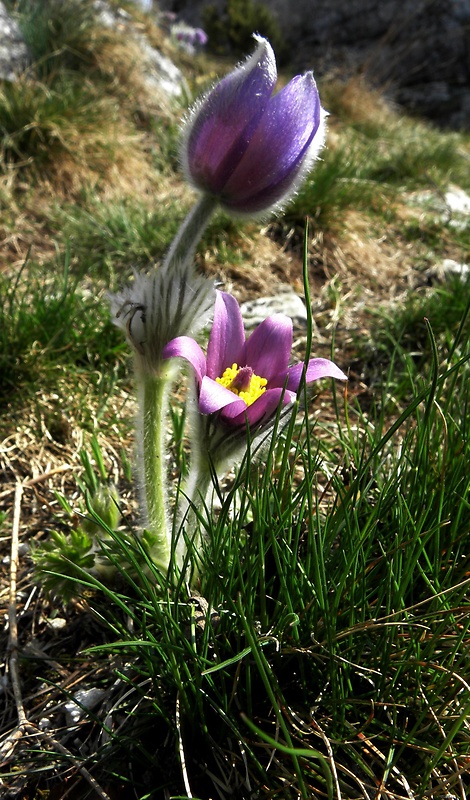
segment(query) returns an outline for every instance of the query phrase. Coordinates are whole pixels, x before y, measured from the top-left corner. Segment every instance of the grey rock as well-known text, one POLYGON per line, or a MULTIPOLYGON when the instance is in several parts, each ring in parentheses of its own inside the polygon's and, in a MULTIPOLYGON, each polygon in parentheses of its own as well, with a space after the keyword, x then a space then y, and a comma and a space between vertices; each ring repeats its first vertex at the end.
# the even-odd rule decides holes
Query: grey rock
POLYGON ((246 328, 250 329, 255 327, 268 317, 274 314, 282 313, 291 318, 296 326, 300 328, 305 327, 307 316, 307 310, 303 301, 299 296, 292 291, 291 286, 281 287, 279 291, 276 295, 266 297, 262 297, 241 304, 241 310, 246 328))
POLYGON ((465 263, 456 262, 455 260, 451 259, 444 259, 441 265, 441 269, 445 275, 454 275, 458 276, 464 281, 470 273, 470 266, 465 263))
POLYGON ((25 70, 28 66, 30 62, 30 58, 28 50, 18 25, 8 12, 2 2, 0 2, 0 80, 14 81, 18 74, 25 70))
POLYGON ((458 187, 451 187, 446 193, 445 198, 446 204, 451 211, 455 213, 456 212, 460 214, 470 216, 470 195, 460 188, 458 187))
POLYGON ((155 87, 160 88, 170 97, 179 98, 183 97, 189 94, 189 90, 185 79, 182 73, 176 65, 159 51, 152 47, 146 39, 142 37, 140 43, 141 51, 145 54, 144 72, 143 77, 149 88, 155 87))
POLYGON ((153 0, 133 0, 133 1, 143 12, 148 13, 153 10, 153 0))
POLYGON ((103 26, 112 29, 121 29, 130 24, 132 19, 129 13, 123 9, 112 6, 105 0, 94 0, 93 6, 97 13, 97 19, 103 26))
POLYGON ((94 5, 98 13, 98 18, 103 25, 112 29, 118 29, 123 31, 137 43, 143 58, 143 79, 149 89, 161 89, 166 95, 176 98, 184 97, 188 92, 187 83, 182 73, 174 63, 151 45, 146 36, 138 31, 133 24, 131 16, 125 10, 111 6, 106 0, 95 0, 94 5))
POLYGON ((104 689, 92 687, 91 689, 78 690, 69 701, 64 704, 66 723, 69 727, 76 724, 85 716, 86 711, 94 709, 102 700, 106 693, 104 689))

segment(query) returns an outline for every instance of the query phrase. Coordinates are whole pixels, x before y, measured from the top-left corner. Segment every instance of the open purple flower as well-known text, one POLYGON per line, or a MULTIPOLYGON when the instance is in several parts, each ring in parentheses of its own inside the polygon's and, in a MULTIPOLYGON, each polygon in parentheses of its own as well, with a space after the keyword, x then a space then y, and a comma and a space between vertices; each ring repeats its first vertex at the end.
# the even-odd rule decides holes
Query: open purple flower
POLYGON ((225 210, 241 214, 259 214, 285 203, 301 182, 324 143, 325 113, 322 109, 315 81, 311 72, 295 77, 281 91, 273 95, 277 77, 275 57, 269 41, 255 35, 258 45, 253 55, 218 83, 195 107, 187 122, 182 151, 182 162, 188 180, 198 189, 215 197, 225 210))
MULTIPOLYGON (((180 336, 169 342, 163 350, 163 358, 182 357, 193 366, 198 386, 199 411, 205 415, 218 413, 220 420, 230 426, 256 426, 273 416, 281 403, 286 404, 293 402, 300 384, 304 368, 303 362, 289 367, 293 336, 292 320, 283 314, 274 315, 263 321, 246 340, 240 308, 236 299, 227 293, 217 292, 212 326, 206 356, 197 342, 190 337, 180 336)), ((325 377, 347 380, 346 375, 331 361, 319 358, 309 360, 306 372, 306 383, 325 377)))

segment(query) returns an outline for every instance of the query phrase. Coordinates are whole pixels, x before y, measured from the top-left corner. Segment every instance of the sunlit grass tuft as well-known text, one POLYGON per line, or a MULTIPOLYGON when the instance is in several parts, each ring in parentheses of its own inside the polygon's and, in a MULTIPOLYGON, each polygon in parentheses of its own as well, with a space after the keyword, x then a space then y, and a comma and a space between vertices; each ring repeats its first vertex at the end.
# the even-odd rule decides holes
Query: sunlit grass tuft
POLYGON ((200 516, 206 539, 198 556, 205 563, 197 593, 190 596, 186 584, 165 580, 150 562, 143 546, 127 531, 107 532, 102 548, 121 575, 120 589, 83 576, 89 604, 109 630, 109 643, 89 648, 93 658, 106 659, 112 653, 121 682, 115 691, 140 713, 129 715, 99 754, 104 772, 144 793, 167 791, 176 796, 210 797, 217 787, 225 798, 235 788, 239 797, 249 798, 254 788, 266 800, 282 789, 284 798, 365 797, 382 783, 391 795, 445 799, 451 787, 465 793, 470 699, 466 655, 469 642, 468 543, 470 524, 468 459, 470 455, 468 352, 440 369, 434 352, 430 377, 411 381, 412 400, 394 420, 385 422, 383 399, 394 384, 393 370, 383 376, 383 391, 366 417, 359 404, 337 395, 336 425, 323 423, 321 409, 330 396, 319 395, 313 416, 305 413, 279 437, 274 437, 259 469, 248 454, 228 491, 215 486, 216 506, 200 516), (148 744, 157 732, 162 745, 156 758, 148 744), (124 752, 134 764, 132 778, 124 767, 124 752))
POLYGON ((106 41, 109 34, 102 26, 97 25, 97 8, 91 0, 42 0, 38 3, 33 0, 19 0, 14 6, 14 12, 34 65, 34 71, 39 78, 45 80, 62 70, 69 70, 86 72, 95 66, 97 54, 106 41))
POLYGON ((177 202, 170 198, 156 206, 150 201, 132 197, 96 201, 91 197, 86 209, 77 204, 57 207, 54 214, 63 244, 69 243, 74 255, 74 270, 81 275, 91 275, 106 279, 109 286, 121 285, 132 270, 147 268, 161 260, 185 215, 181 199, 177 202))
POLYGON ((36 179, 49 179, 62 194, 76 195, 86 183, 116 185, 146 180, 152 167, 147 143, 144 147, 144 132, 151 127, 154 118, 164 131, 163 118, 171 128, 175 113, 162 92, 145 86, 143 56, 138 45, 131 37, 105 28, 100 24, 97 6, 87 0, 68 0, 64 3, 53 0, 38 4, 26 0, 14 8, 32 57, 32 65, 13 82, 4 82, 0 90, 0 131, 2 135, 0 166, 5 171, 13 166, 36 179))
POLYGON ((116 378, 116 371, 124 362, 124 344, 110 320, 108 303, 102 289, 95 287, 93 294, 69 274, 69 254, 41 268, 26 262, 16 276, 0 275, 0 292, 2 299, 0 314, 0 403, 23 403, 41 386, 43 393, 60 382, 67 371, 70 386, 82 371, 102 371, 108 375, 110 389, 116 378))
POLYGON ((3 133, 1 151, 3 163, 20 162, 23 166, 33 164, 36 168, 53 167, 65 152, 77 165, 86 163, 89 171, 105 163, 109 170, 109 162, 113 160, 118 146, 123 144, 116 140, 117 113, 115 104, 108 99, 98 96, 92 85, 69 74, 56 81, 52 87, 33 81, 28 77, 13 83, 4 83, 0 92, 0 127, 3 133))
POLYGON ((326 150, 286 212, 286 223, 302 226, 306 215, 311 218, 316 228, 338 231, 344 219, 344 213, 350 209, 358 209, 377 218, 386 218, 389 208, 399 201, 405 193, 425 188, 443 192, 452 180, 468 187, 468 142, 465 137, 455 133, 444 133, 421 121, 412 120, 386 104, 383 97, 355 79, 344 84, 325 82, 324 104, 332 113, 326 150))
POLYGON ((367 340, 356 339, 357 360, 361 363, 368 382, 375 387, 382 383, 383 374, 393 364, 393 392, 395 399, 408 399, 410 389, 410 374, 415 382, 423 375, 429 374, 433 349, 429 331, 429 325, 437 342, 444 365, 449 353, 461 355, 466 351, 470 337, 470 279, 456 275, 447 275, 442 284, 430 289, 421 289, 410 293, 403 301, 376 309, 371 319, 371 330, 367 340))

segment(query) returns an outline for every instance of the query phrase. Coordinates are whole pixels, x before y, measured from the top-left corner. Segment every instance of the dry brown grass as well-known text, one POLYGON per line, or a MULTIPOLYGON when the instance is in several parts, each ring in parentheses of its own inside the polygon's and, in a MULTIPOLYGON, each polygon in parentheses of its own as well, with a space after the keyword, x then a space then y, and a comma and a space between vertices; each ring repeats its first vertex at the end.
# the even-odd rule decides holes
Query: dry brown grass
POLYGON ((368 123, 376 127, 385 127, 389 124, 396 122, 396 111, 389 101, 384 98, 383 94, 370 86, 361 75, 357 75, 350 78, 346 81, 327 75, 322 81, 322 101, 324 106, 329 112, 333 119, 347 119, 349 124, 361 124, 368 123))

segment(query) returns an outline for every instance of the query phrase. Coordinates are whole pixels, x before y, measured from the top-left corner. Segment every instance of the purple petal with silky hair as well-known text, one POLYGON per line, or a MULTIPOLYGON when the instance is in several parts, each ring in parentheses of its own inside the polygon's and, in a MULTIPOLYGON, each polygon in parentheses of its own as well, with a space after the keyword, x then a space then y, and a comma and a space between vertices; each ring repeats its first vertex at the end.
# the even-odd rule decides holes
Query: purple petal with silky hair
POLYGON ((255 329, 246 342, 242 359, 243 365, 248 364, 257 375, 264 377, 270 382, 271 378, 281 372, 287 370, 292 346, 293 332, 292 319, 282 314, 276 314, 266 319, 255 329))
POLYGON ((258 45, 253 55, 226 77, 198 103, 187 121, 181 154, 183 168, 187 178, 193 186, 217 200, 222 207, 237 214, 261 215, 284 204, 296 190, 324 144, 326 113, 322 110, 316 83, 311 72, 294 77, 279 93, 273 94, 277 76, 275 57, 268 41, 255 35, 258 45))
POLYGON ((199 401, 199 408, 202 414, 208 414, 216 412, 231 406, 235 406, 235 413, 238 414, 246 407, 246 403, 235 394, 225 387, 205 375, 202 381, 200 388, 199 401))
POLYGON ((198 343, 190 337, 185 336, 181 336, 170 341, 164 348, 161 355, 165 359, 176 357, 183 358, 189 362, 194 369, 198 383, 201 383, 206 373, 206 359, 202 350, 198 343))
POLYGON ((233 426, 245 425, 248 420, 250 426, 255 426, 263 422, 268 419, 276 413, 282 399, 284 406, 290 403, 295 399, 295 395, 290 392, 283 392, 285 390, 278 388, 269 389, 241 413, 236 414, 236 408, 231 406, 222 410, 221 417, 233 426))
POLYGON ((189 122, 189 131, 183 151, 183 160, 192 180, 198 188, 205 188, 212 193, 220 192, 248 147, 271 96, 277 77, 275 57, 270 43, 260 37, 256 37, 258 45, 253 55, 219 82, 209 94, 201 100, 189 122))
POLYGON ((270 202, 276 202, 284 193, 284 185, 290 186, 298 167, 303 161, 320 125, 321 113, 320 101, 315 82, 311 73, 301 76, 297 76, 282 90, 272 97, 246 152, 223 189, 223 196, 230 198, 230 202, 242 208, 247 201, 252 210, 258 198, 269 198, 270 202), (257 191, 253 193, 254 185, 257 191))
MULTIPOLYGON (((319 358, 309 360, 306 373, 306 383, 308 384, 316 380, 329 377, 341 380, 347 380, 347 376, 330 360, 319 358)), ((286 388, 296 393, 301 382, 304 367, 304 363, 300 363, 288 368, 287 373, 287 381, 286 388)), ((272 381, 272 385, 284 385, 286 381, 286 373, 277 375, 272 381)))
POLYGON ((214 319, 209 339, 207 354, 207 363, 206 374, 211 378, 221 377, 226 368, 234 363, 242 366, 239 361, 242 357, 245 340, 245 333, 240 308, 235 298, 227 293, 217 291, 214 312, 214 319))

